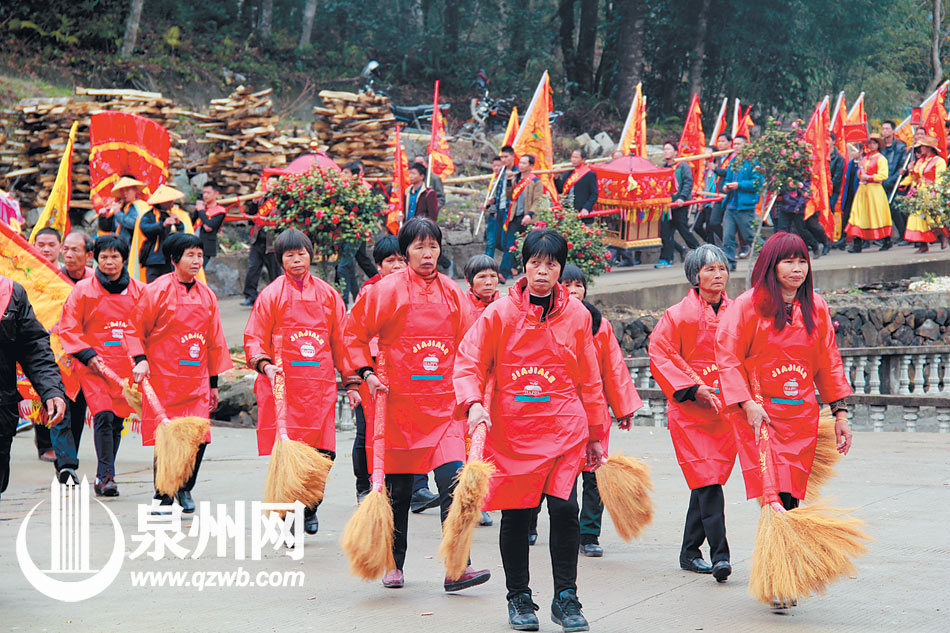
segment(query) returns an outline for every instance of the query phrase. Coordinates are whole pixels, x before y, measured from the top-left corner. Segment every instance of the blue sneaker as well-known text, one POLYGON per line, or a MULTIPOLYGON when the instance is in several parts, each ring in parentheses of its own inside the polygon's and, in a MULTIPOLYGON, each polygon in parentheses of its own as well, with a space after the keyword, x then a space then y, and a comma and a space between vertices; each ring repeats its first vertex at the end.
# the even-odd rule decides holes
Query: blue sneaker
POLYGON ((668 260, 663 259, 659 260, 657 264, 655 264, 655 268, 659 269, 664 268, 670 267, 673 263, 668 260))

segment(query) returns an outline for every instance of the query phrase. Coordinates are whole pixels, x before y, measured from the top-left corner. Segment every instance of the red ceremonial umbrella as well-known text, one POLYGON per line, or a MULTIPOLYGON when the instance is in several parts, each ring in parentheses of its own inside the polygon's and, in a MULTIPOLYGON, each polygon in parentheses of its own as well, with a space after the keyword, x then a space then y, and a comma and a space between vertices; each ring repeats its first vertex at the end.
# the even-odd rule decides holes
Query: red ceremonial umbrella
POLYGON ((591 166, 597 177, 599 193, 595 211, 608 210, 619 210, 619 214, 607 216, 607 243, 622 247, 640 247, 660 245, 659 224, 663 213, 670 203, 674 189, 673 178, 674 169, 670 167, 659 167, 646 159, 634 156, 624 156, 606 163, 591 166))

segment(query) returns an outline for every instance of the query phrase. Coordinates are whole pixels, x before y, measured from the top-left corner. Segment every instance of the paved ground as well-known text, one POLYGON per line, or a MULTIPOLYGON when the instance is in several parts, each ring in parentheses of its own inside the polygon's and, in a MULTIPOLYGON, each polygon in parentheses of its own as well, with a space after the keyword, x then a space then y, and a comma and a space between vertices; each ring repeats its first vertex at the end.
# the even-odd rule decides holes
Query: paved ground
MULTIPOLYGON (((645 457, 652 466, 657 510, 655 522, 640 540, 628 544, 619 540, 607 519, 604 534, 605 558, 580 560, 579 594, 594 632, 659 631, 770 631, 823 632, 948 631, 950 542, 950 436, 930 434, 858 433, 854 449, 827 492, 866 521, 875 539, 856 576, 833 585, 826 595, 810 599, 786 615, 776 615, 747 596, 746 585, 758 511, 753 502, 745 502, 739 473, 726 484, 727 519, 735 573, 726 584, 678 570, 677 555, 688 494, 665 430, 638 427, 627 433, 615 432, 612 448, 645 457)), ((420 631, 507 631, 504 580, 497 547, 498 512, 495 527, 477 529, 472 557, 476 565, 491 568, 495 577, 487 584, 456 596, 443 593, 441 568, 434 558, 438 542, 438 520, 435 511, 411 516, 406 588, 388 591, 376 583, 362 583, 350 576, 339 546, 340 532, 355 506, 351 461, 344 448, 334 471, 320 515, 321 533, 307 540, 304 560, 296 563, 278 552, 266 554, 264 560, 238 562, 205 554, 198 559, 128 560, 108 592, 81 603, 65 604, 46 598, 28 585, 17 565, 13 544, 24 515, 37 503, 46 499, 51 466, 37 461, 29 434, 15 439, 12 482, 0 505, 0 631, 261 631, 296 630, 405 633, 420 631), (303 570, 307 575, 303 588, 132 588, 130 571, 230 571, 240 565, 250 572, 303 570)), ((253 431, 217 428, 195 493, 196 499, 222 503, 260 498, 267 459, 255 457, 253 431)), ((121 497, 106 501, 125 529, 127 552, 133 547, 130 535, 136 532, 136 506, 149 498, 151 450, 139 446, 137 436, 126 441, 119 455, 121 497)), ((532 552, 533 585, 544 631, 560 631, 549 619, 551 592, 545 518, 541 518, 541 538, 532 552)), ((93 502, 92 564, 100 564, 112 542, 105 513, 93 502)), ((43 564, 49 516, 44 503, 31 523, 30 546, 43 564)), ((81 446, 82 474, 93 477, 95 460, 88 435, 81 446)), ((341 448, 350 444, 352 433, 339 433, 341 448)))

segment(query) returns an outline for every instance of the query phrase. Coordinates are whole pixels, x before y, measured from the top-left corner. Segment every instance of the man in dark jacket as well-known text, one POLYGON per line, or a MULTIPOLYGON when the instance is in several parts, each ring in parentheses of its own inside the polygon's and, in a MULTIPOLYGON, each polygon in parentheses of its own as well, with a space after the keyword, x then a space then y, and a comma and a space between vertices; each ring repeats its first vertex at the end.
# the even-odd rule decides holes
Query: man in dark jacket
MULTIPOLYGON (((905 143, 895 137, 894 133, 896 126, 892 120, 884 120, 881 125, 881 134, 883 142, 879 151, 888 162, 888 178, 882 182, 885 194, 889 199, 893 190, 902 177, 901 173, 907 154, 907 148, 905 143)), ((903 235, 906 228, 906 217, 898 209, 892 208, 891 214, 894 227, 894 234, 899 238, 903 235)))
POLYGON ((660 231, 662 243, 660 258, 655 268, 664 268, 672 265, 674 248, 684 256, 687 249, 699 248, 699 244, 688 225, 688 217, 689 211, 687 206, 681 206, 682 202, 692 199, 693 180, 692 171, 688 163, 683 162, 677 163, 673 162, 678 152, 678 147, 675 141, 670 140, 663 144, 664 167, 674 167, 674 176, 676 191, 672 198, 672 204, 661 222, 660 231), (675 234, 677 230, 687 244, 685 248, 675 240, 675 234))
POLYGON ((35 316, 25 290, 21 285, 4 276, 0 276, 0 380, 0 495, 6 488, 9 481, 11 447, 19 416, 17 404, 21 398, 16 387, 16 362, 20 365, 46 407, 50 425, 56 425, 63 419, 66 410, 65 393, 60 374, 50 347, 49 334, 35 316))
POLYGON ((416 162, 408 168, 408 176, 410 185, 406 190, 405 212, 407 221, 412 218, 417 216, 430 218, 433 222, 438 223, 439 206, 436 192, 424 185, 427 171, 425 165, 416 162))
POLYGON ((196 233, 200 237, 204 253, 204 260, 203 264, 206 268, 209 261, 218 254, 218 234, 223 224, 226 214, 226 209, 217 203, 219 192, 216 183, 209 181, 204 184, 202 191, 202 199, 197 201, 195 209, 197 220, 200 224, 200 229, 196 224, 196 233))
POLYGON ((829 205, 832 210, 834 210, 841 194, 844 175, 846 165, 844 157, 838 151, 835 144, 836 138, 834 132, 830 132, 831 148, 829 163, 832 189, 830 194, 829 205))
POLYGON ((581 217, 585 217, 593 210, 598 198, 598 188, 596 175, 586 163, 588 155, 584 148, 574 149, 571 155, 570 161, 574 169, 556 183, 559 193, 566 198, 570 193, 573 207, 581 217))

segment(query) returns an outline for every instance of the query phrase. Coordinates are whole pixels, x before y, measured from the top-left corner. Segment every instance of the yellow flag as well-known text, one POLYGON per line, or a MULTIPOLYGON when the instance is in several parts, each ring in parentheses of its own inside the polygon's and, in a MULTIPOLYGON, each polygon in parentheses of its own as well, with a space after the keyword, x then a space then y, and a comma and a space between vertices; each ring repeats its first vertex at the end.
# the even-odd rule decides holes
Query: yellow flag
MULTIPOLYGON (((553 164, 553 144, 549 120, 549 114, 552 109, 551 91, 548 72, 545 71, 537 87, 513 145, 516 155, 533 154, 536 160, 533 168, 537 171, 552 169, 553 164)), ((547 189, 554 192, 552 174, 544 174, 540 176, 547 189)))
POLYGON ((67 144, 59 166, 57 176, 43 211, 32 232, 29 239, 30 243, 34 243, 39 230, 48 227, 55 228, 64 238, 70 227, 68 216, 71 194, 71 157, 78 125, 78 121, 74 121, 71 128, 67 144))
POLYGON ((617 149, 627 155, 631 155, 646 158, 646 99, 642 92, 642 86, 639 82, 636 87, 635 95, 628 114, 617 149))

